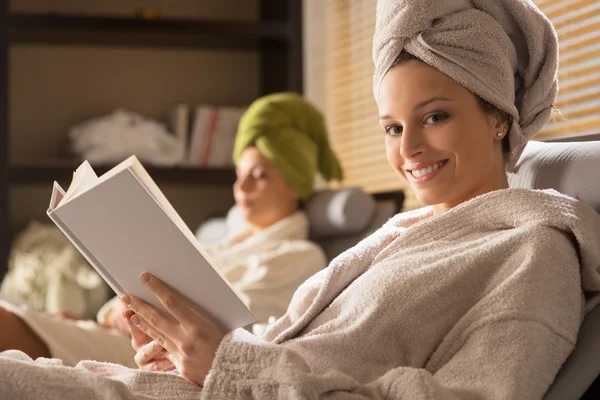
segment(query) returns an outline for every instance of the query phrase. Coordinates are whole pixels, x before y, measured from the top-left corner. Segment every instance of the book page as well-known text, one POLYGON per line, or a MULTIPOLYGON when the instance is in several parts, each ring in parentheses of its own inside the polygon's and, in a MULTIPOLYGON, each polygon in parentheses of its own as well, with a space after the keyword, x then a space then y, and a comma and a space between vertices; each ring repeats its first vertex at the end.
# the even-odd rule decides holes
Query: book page
POLYGON ((55 181, 53 185, 53 188, 50 201, 49 210, 54 210, 61 201, 63 198, 65 194, 65 192, 56 181, 55 181))
POLYGON ((79 166, 73 174, 73 178, 67 191, 59 202, 57 207, 59 207, 75 197, 93 187, 98 181, 98 177, 87 160, 79 166))

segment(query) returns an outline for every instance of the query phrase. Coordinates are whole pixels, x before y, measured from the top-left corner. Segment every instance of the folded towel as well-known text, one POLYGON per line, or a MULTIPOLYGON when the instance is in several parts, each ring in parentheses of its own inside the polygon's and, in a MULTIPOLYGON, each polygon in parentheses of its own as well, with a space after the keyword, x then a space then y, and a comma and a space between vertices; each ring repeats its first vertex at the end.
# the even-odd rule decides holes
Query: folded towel
POLYGON ((558 42, 556 33, 551 23, 530 0, 418 0, 379 0, 377 5, 376 30, 373 43, 373 59, 375 64, 374 93, 376 98, 381 81, 401 52, 406 51, 447 75, 477 95, 511 116, 513 121, 509 134, 510 152, 507 169, 512 170, 525 145, 548 121, 557 92, 558 42))

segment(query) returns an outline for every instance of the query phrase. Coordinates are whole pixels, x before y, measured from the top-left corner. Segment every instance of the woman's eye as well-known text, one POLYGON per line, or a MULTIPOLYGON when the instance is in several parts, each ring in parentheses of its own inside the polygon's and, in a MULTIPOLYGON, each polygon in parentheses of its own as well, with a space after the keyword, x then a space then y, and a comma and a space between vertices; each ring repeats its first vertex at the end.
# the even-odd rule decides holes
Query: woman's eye
POLYGON ((427 116, 426 123, 429 124, 435 124, 447 119, 447 115, 439 113, 431 115, 428 118, 427 116))
POLYGON ((401 126, 397 125, 391 125, 387 127, 386 126, 385 133, 391 136, 396 136, 401 134, 403 129, 402 128, 401 126))

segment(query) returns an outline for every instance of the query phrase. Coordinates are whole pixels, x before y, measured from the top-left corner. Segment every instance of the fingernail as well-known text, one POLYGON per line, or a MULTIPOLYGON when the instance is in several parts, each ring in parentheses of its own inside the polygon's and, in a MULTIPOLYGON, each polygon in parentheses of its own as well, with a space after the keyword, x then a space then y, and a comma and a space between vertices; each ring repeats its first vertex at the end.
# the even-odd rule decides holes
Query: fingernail
POLYGON ((131 304, 131 297, 127 295, 123 295, 121 298, 122 303, 128 306, 131 304))
POLYGON ((143 272, 140 277, 142 282, 145 283, 149 283, 151 279, 151 275, 147 273, 143 272))
POLYGON ((133 315, 130 319, 131 323, 137 326, 139 326, 141 322, 140 318, 136 315, 133 315))

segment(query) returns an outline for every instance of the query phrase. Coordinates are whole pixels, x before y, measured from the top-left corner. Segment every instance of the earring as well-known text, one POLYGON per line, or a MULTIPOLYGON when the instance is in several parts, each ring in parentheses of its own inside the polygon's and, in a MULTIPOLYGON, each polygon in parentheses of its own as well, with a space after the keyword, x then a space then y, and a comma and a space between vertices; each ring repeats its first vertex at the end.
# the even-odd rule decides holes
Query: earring
POLYGON ((501 132, 497 132, 497 136, 500 137, 504 136, 503 135, 507 133, 508 128, 507 124, 503 129, 503 131, 501 132))

